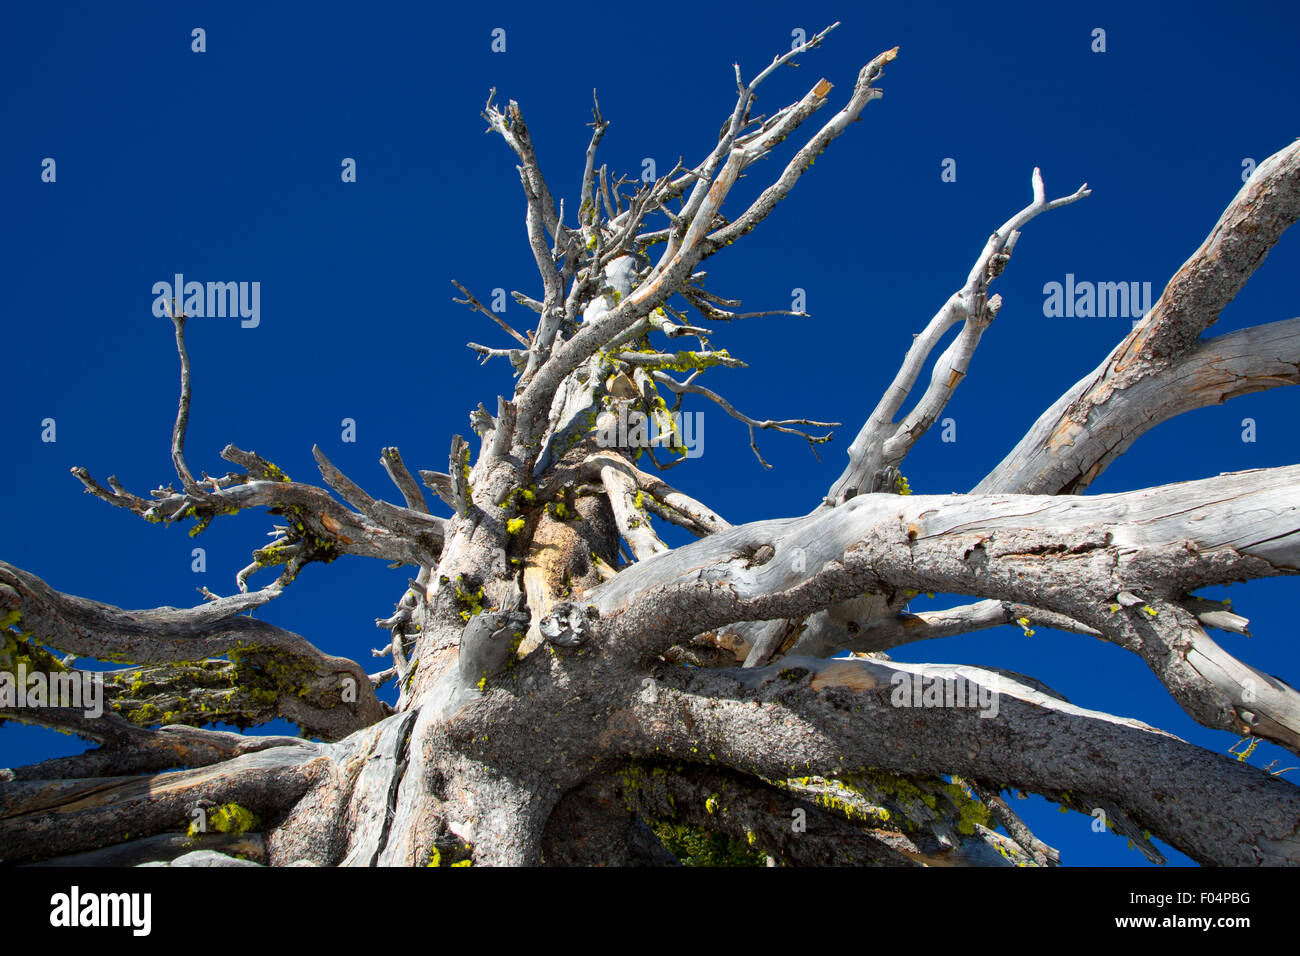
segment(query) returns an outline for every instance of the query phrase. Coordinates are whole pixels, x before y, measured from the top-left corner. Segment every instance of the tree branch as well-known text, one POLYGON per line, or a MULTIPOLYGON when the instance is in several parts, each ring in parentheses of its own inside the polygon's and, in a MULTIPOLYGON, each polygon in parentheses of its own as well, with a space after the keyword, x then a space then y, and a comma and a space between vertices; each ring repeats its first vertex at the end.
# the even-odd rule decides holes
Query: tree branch
POLYGON ((1295 357, 1294 330, 1284 322, 1198 344, 1198 336, 1218 319, 1221 311, 1237 294, 1284 231, 1300 217, 1300 139, 1262 162, 1226 209, 1205 241, 1170 281, 1148 315, 1093 372, 1078 382, 1040 417, 1012 451, 974 490, 981 492, 1061 493, 1082 491, 1114 457, 1111 448, 1120 443, 1125 450, 1136 435, 1118 431, 1133 425, 1141 431, 1179 412, 1237 394, 1255 390, 1274 374, 1282 375, 1277 384, 1293 382, 1295 373, 1288 359, 1295 357), (1137 409, 1141 394, 1148 400, 1157 382, 1191 387, 1192 396, 1163 391, 1150 418, 1137 409), (1275 363, 1268 352, 1249 360, 1241 354, 1251 346, 1274 350, 1275 363), (1225 368, 1215 368, 1216 351, 1224 356, 1225 368), (1138 393, 1132 390, 1147 380, 1153 380, 1138 393))
POLYGON ((1040 170, 1035 167, 1032 178, 1033 201, 991 234, 962 288, 948 299, 924 330, 915 337, 896 376, 849 448, 849 465, 833 485, 826 500, 834 504, 870 490, 873 477, 883 469, 897 466, 938 416, 965 374, 983 333, 1001 308, 1001 297, 986 295, 991 282, 1002 272, 1025 225, 1040 214, 1074 202, 1091 194, 1086 183, 1071 195, 1048 202, 1040 170), (895 424, 895 418, 910 393, 932 350, 955 323, 963 323, 961 332, 935 364, 929 386, 904 421, 895 424))
POLYGON ((185 829, 190 822, 189 812, 203 802, 236 803, 265 819, 296 802, 326 769, 329 761, 323 752, 312 747, 286 746, 250 753, 212 766, 147 776, 99 777, 83 780, 29 780, 0 783, 0 854, 6 862, 24 862, 89 850, 121 842, 124 835, 145 836, 185 829))
POLYGON ((1104 801, 1120 808, 1131 820, 1200 862, 1221 865, 1300 864, 1300 789, 1247 764, 1201 749, 1141 723, 1073 706, 995 673, 970 667, 788 658, 782 664, 760 669, 678 669, 660 675, 655 697, 636 696, 625 721, 630 755, 685 760, 704 752, 720 765, 777 780, 797 772, 831 777, 887 771, 905 774, 947 774, 1037 793, 1087 813, 1104 801), (968 700, 980 692, 996 704, 996 715, 972 706, 895 705, 900 688, 909 689, 918 675, 926 683, 964 680, 968 700))
POLYGON ((1300 490, 1300 465, 1249 472, 1118 495, 1090 497, 861 495, 835 510, 735 527, 628 568, 592 594, 603 631, 623 655, 654 654, 694 636, 738 621, 796 619, 859 595, 925 591, 965 594, 1027 604, 1083 623, 1142 656, 1189 713, 1208 726, 1235 731, 1257 723, 1260 735, 1296 748, 1299 710, 1293 690, 1233 661, 1204 635, 1194 617, 1176 602, 1196 587, 1295 572, 1300 568, 1300 529, 1292 502, 1300 490), (1147 609, 1123 608, 1115 599, 1121 593, 1149 594, 1147 609), (1232 676, 1229 680, 1196 668, 1201 657, 1232 676), (1201 648, 1193 660, 1174 652, 1201 648))

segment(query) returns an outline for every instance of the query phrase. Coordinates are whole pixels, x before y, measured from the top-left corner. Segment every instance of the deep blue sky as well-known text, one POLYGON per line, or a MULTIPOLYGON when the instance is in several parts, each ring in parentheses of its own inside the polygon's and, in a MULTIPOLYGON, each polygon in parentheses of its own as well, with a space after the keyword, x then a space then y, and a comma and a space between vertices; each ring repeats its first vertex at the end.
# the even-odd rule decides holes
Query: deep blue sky
MULTIPOLYGON (((662 5, 612 4, 580 17, 562 5, 9 3, 0 11, 0 227, 5 367, 0 555, 64 590, 127 607, 195 604, 200 583, 224 594, 273 521, 261 514, 218 522, 197 541, 86 497, 68 469, 78 464, 141 493, 174 479, 168 452, 178 373, 170 324, 151 315, 152 283, 172 277, 261 282, 261 326, 245 330, 233 319, 194 319, 187 328, 196 390, 188 442, 190 467, 224 473, 217 451, 229 442, 264 454, 301 479, 314 480, 313 441, 373 494, 398 500, 377 460, 382 445, 398 444, 411 467, 444 469, 450 435, 467 432, 469 410, 510 387, 504 364, 480 367, 463 343, 511 344, 491 324, 451 302, 453 277, 485 299, 496 286, 538 294, 513 156, 478 116, 490 87, 522 104, 553 192, 575 209, 594 85, 610 127, 601 154, 615 172, 700 161, 734 102, 733 60, 751 76, 791 43, 791 31, 843 22, 825 46, 763 86, 758 107, 768 113, 828 77, 837 110, 867 59, 897 44, 902 51, 879 86, 885 90, 760 229, 708 263, 711 288, 755 308, 788 308, 793 287, 805 288, 810 319, 757 318, 714 339, 752 367, 709 372, 705 380, 755 417, 809 417, 846 423, 817 462, 801 439, 764 435, 765 473, 750 453, 743 427, 706 407, 705 454, 668 476, 736 522, 808 511, 843 468, 845 448, 917 331, 964 278, 990 231, 1029 200, 1029 171, 1038 164, 1054 197, 1089 181, 1093 197, 1031 223, 997 289, 1006 302, 947 413, 959 423, 955 444, 928 434, 903 467, 917 493, 967 490, 995 465, 1046 405, 1099 361, 1131 325, 1125 318, 1044 318, 1042 287, 1049 280, 1152 281, 1156 296, 1240 187, 1243 158, 1260 161, 1300 135, 1295 5, 1145 4, 691 4, 689 17, 662 5), (207 548, 208 574, 189 571, 194 545, 207 548), (358 160, 358 182, 340 182, 342 158, 358 160), (359 423, 356 444, 339 441, 343 417, 359 423), (191 28, 207 30, 207 53, 191 53, 191 28), (40 441, 42 419, 57 420, 57 443, 40 441), (957 160, 957 182, 940 182, 941 161, 957 160), (41 182, 43 158, 57 160, 57 183, 41 182), (1093 28, 1106 29, 1107 52, 1090 52, 1093 28), (506 53, 490 52, 493 28, 506 29, 506 53)), ((1236 740, 1190 721, 1138 659, 1108 644, 1040 629, 1032 639, 1005 629, 899 650, 899 659, 994 664, 1037 676, 1082 705, 1140 718, 1220 752, 1236 740)), ((1185 416, 1148 435, 1092 487, 1100 493, 1295 461, 1295 393, 1279 389, 1185 416), (1257 442, 1241 441, 1242 418, 1256 419, 1257 442)), ((311 568, 262 616, 365 663, 409 574, 356 558, 311 568)), ((1234 588, 1234 605, 1253 619, 1254 639, 1214 635, 1255 667, 1300 681, 1290 582, 1273 580, 1234 588)), ((1293 316, 1300 236, 1287 234, 1214 333, 1293 316)), ((1070 864, 1145 865, 1120 839, 1091 833, 1087 819, 1032 798, 1017 807, 1070 864)), ((9 724, 0 730, 0 766, 76 750, 74 740, 9 724)), ((736 197, 751 195, 787 161, 789 151, 751 171, 736 197)), ((1253 763, 1289 756, 1262 744, 1253 763)), ((522 326, 531 315, 512 303, 505 317, 522 326)))

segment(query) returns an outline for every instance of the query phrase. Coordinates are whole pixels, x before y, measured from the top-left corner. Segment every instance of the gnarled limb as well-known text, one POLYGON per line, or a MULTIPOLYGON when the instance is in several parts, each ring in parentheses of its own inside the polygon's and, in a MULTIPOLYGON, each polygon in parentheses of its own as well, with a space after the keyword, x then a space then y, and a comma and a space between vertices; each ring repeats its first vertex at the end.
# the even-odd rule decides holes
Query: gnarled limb
MULTIPOLYGON (((151 502, 119 488, 111 491, 97 484, 84 468, 73 468, 73 473, 86 487, 87 491, 115 506, 126 508, 150 521, 170 522, 193 516, 202 530, 215 516, 233 514, 250 508, 265 507, 269 513, 288 517, 287 539, 307 542, 310 560, 329 561, 341 554, 353 554, 407 564, 435 563, 444 534, 444 520, 409 509, 395 509, 409 524, 414 537, 401 536, 363 515, 356 514, 333 499, 323 488, 285 480, 269 480, 233 474, 213 481, 223 483, 217 490, 206 493, 204 500, 197 503, 187 495, 160 489, 151 502)), ((267 555, 267 566, 274 566, 275 555, 267 555)), ((240 453, 232 445, 222 455, 240 453)))
POLYGON ((1296 331, 1288 322, 1252 329, 1202 343, 1197 340, 1244 285, 1285 230, 1300 217, 1300 144, 1298 140, 1263 161, 1226 209, 1205 241, 1170 281, 1148 315, 1093 372, 1078 382, 1041 416, 1007 457, 977 485, 975 492, 1067 493, 1081 491, 1144 430, 1182 411, 1276 384, 1295 383, 1296 331), (1158 395, 1155 406, 1144 405, 1158 395))
POLYGON ((947 300, 923 331, 914 338, 897 375, 850 446, 848 466, 832 486, 826 500, 833 504, 872 490, 871 481, 880 470, 897 466, 938 416, 964 375, 983 333, 1001 308, 1000 296, 988 297, 988 288, 1005 267, 1024 226, 1040 214, 1070 204, 1091 194, 1085 183, 1074 194, 1047 201, 1041 172, 1035 167, 1032 178, 1033 201, 999 227, 988 239, 962 287, 947 300), (963 323, 960 333, 935 364, 929 387, 901 423, 894 420, 922 371, 932 349, 957 322, 963 323))
MULTIPOLYGON (((209 719, 253 723, 280 714, 326 737, 338 737, 379 720, 385 713, 364 670, 354 661, 325 654, 298 635, 242 613, 273 599, 277 591, 219 599, 188 610, 168 607, 132 611, 58 592, 36 576, 0 561, 0 606, 13 626, 40 635, 40 643, 80 657, 157 666, 119 675, 119 705, 128 719, 141 724, 161 723, 167 711, 146 695, 157 689, 160 699, 181 706, 180 717, 198 717, 205 687, 212 693, 236 695, 221 705, 213 704, 209 719), (197 663, 219 655, 231 656, 231 662, 197 663)), ((27 719, 40 723, 42 711, 33 711, 27 719)))
POLYGON ((86 851, 137 837, 172 831, 184 831, 190 822, 189 812, 205 800, 218 804, 236 803, 266 820, 293 805, 327 769, 329 759, 318 747, 286 746, 251 753, 208 767, 154 775, 119 777, 98 777, 85 780, 25 780, 0 783, 0 856, 12 863, 86 851))
POLYGON ((738 621, 795 619, 864 593, 890 594, 908 590, 960 593, 1021 603, 1068 616, 1141 655, 1191 715, 1208 726, 1237 731, 1254 715, 1264 734, 1286 747, 1296 746, 1297 704, 1295 692, 1280 682, 1247 709, 1222 680, 1192 674, 1176 651, 1204 645, 1206 659, 1222 659, 1191 614, 1175 602, 1193 588, 1300 570, 1300 529, 1292 502, 1300 491, 1300 465, 1219 477, 1124 494, 1092 497, 861 495, 837 509, 736 527, 628 568, 592 595, 604 628, 626 655, 655 653, 698 634, 738 621), (1151 610, 1111 611, 1116 595, 1129 590, 1151 594, 1151 610), (1159 621, 1159 600, 1166 602, 1170 615, 1159 621), (1178 635, 1165 630, 1177 622, 1178 635))
MULTIPOLYGON (((116 776, 158 772, 184 767, 204 767, 244 754, 281 746, 314 746, 300 738, 280 736, 253 736, 180 725, 171 725, 153 729, 137 726, 112 713, 90 719, 78 711, 48 709, 39 722, 103 744, 82 754, 50 759, 34 764, 0 770, 0 782, 15 780, 45 780, 116 776)), ((6 719, 22 720, 23 716, 6 710, 6 719)))
MULTIPOLYGON (((153 490, 151 501, 127 491, 111 476, 105 489, 82 466, 70 469, 89 493, 117 507, 123 507, 152 522, 171 523, 190 517, 197 522, 190 535, 200 534, 218 516, 235 514, 249 507, 265 506, 271 514, 283 514, 290 520, 272 545, 255 551, 254 561, 235 578, 241 591, 247 591, 246 578, 263 567, 286 566, 273 588, 277 591, 292 582, 303 566, 314 561, 330 562, 344 552, 421 565, 434 564, 444 536, 444 520, 430 516, 417 487, 395 448, 384 450, 383 463, 411 506, 401 509, 362 495, 369 506, 366 517, 358 516, 339 505, 322 489, 292 482, 282 470, 255 453, 243 451, 232 444, 223 449, 221 456, 246 470, 196 482, 184 458, 184 444, 192 396, 189 359, 183 333, 186 316, 173 310, 172 317, 181 369, 181 391, 172 442, 172 459, 183 489, 179 494, 170 485, 153 490)), ((323 472, 358 492, 315 448, 323 472)))
POLYGON ((1127 345, 1122 342, 1102 366, 1069 390, 1041 417, 1015 450, 973 490, 977 493, 1008 491, 1024 493, 1081 493, 1141 436, 1162 422, 1195 409, 1223 403, 1235 397, 1300 382, 1300 317, 1253 327, 1196 343, 1188 351, 1159 365, 1147 366, 1122 388, 1104 388, 1116 357, 1127 345))
POLYGON ((1300 864, 1300 790, 1258 769, 1201 749, 1142 723, 1079 708, 981 668, 802 658, 789 658, 768 668, 720 670, 687 669, 659 675, 656 698, 636 697, 625 723, 634 755, 657 754, 660 759, 688 760, 707 752, 717 764, 773 779, 799 774, 839 775, 876 769, 909 774, 955 774, 1041 794, 1087 812, 1107 800, 1156 836, 1202 862, 1224 865, 1300 864), (997 698, 996 716, 974 707, 893 706, 891 696, 915 676, 966 681, 969 693, 980 687, 997 698), (1210 791, 1201 782, 1213 779, 1217 785, 1210 791))

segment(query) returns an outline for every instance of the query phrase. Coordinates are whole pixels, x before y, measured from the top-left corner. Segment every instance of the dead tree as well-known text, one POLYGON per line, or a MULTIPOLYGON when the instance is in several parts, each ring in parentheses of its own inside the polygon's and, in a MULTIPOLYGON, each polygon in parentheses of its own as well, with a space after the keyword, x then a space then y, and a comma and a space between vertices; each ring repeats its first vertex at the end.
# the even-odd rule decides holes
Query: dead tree
POLYGON ((787 864, 1055 864, 1058 857, 1008 807, 1003 791, 1028 791, 1105 819, 1154 860, 1153 836, 1206 864, 1300 864, 1300 790, 1285 779, 1128 718, 1082 709, 1030 677, 976 667, 893 663, 885 652, 902 644, 1015 623, 1089 634, 1136 653, 1195 721, 1300 752, 1300 697, 1293 688, 1224 652, 1206 628, 1244 632, 1247 620, 1194 592, 1203 587, 1294 572, 1300 565, 1300 464, 1091 497, 1081 492, 1143 433, 1172 416, 1300 377, 1300 318, 1203 337, 1300 211, 1300 142, 1263 161, 1145 317, 1099 366, 1049 407, 1003 461, 968 494, 910 495, 899 465, 944 409, 1002 304, 990 290, 1031 219, 1088 196, 1087 186, 1052 200, 1035 168, 1030 202, 989 235, 964 281, 915 337, 901 367, 849 447, 847 467, 830 489, 809 489, 806 514, 735 525, 654 473, 680 458, 673 416, 685 400, 710 402, 747 425, 823 442, 834 423, 751 418, 698 380, 706 368, 741 364, 712 342, 719 326, 754 315, 709 287, 702 265, 755 230, 874 98, 890 49, 863 66, 845 103, 823 121, 833 87, 826 79, 771 116, 754 114, 755 89, 797 54, 781 55, 747 83, 736 66, 736 104, 707 157, 631 190, 595 160, 607 123, 597 106, 577 204, 555 201, 519 105, 487 102, 483 117, 516 156, 541 294, 513 296, 538 315, 532 330, 513 329, 462 286, 460 301, 500 325, 510 345, 470 347, 513 368, 513 391, 469 416, 478 443, 454 435, 446 472, 411 471, 395 447, 381 451, 401 503, 374 498, 315 451, 324 486, 298 482, 262 456, 228 445, 229 474, 194 476, 183 451, 191 395, 182 311, 173 314, 182 383, 171 453, 179 483, 143 496, 74 468, 87 492, 152 522, 207 524, 250 508, 278 517, 274 537, 237 576, 238 592, 189 609, 125 610, 59 592, 28 572, 0 562, 5 670, 77 671, 75 657, 118 663, 104 677, 111 708, 97 720, 69 708, 10 708, 4 717, 69 731, 98 745, 83 754, 0 771, 0 852, 8 862, 190 861, 195 850, 275 865, 673 863, 676 834, 703 834, 730 853, 787 864), (349 554, 416 569, 393 612, 382 618, 384 667, 374 674, 248 612, 265 607, 306 568, 349 554), (737 180, 796 134, 804 141, 747 208, 723 208, 737 180), (213 722, 251 728, 277 716, 297 724, 301 739, 205 730, 213 722), (970 596, 972 603, 914 615, 905 606, 918 591, 970 596), (634 411, 659 424, 652 444, 616 429, 634 411), (670 549, 655 530, 668 521, 699 539, 670 549), (939 695, 949 706, 900 706, 899 692, 939 695), (955 690, 996 705, 996 715, 942 697, 955 690), (226 824, 189 833, 197 807, 226 824), (375 695, 390 680, 400 689, 395 708, 375 695), (257 589, 250 582, 269 568, 279 577, 257 589))

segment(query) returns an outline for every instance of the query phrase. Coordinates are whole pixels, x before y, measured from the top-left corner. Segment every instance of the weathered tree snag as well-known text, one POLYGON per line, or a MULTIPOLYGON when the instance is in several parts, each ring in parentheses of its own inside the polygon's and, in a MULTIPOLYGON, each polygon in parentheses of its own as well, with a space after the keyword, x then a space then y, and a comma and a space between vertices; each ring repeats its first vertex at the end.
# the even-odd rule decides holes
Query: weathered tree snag
POLYGON ((97 745, 83 754, 0 771, 0 859, 52 865, 672 865, 679 862, 796 865, 1055 865, 1062 861, 1000 797, 1010 788, 1104 819, 1154 862, 1157 838, 1206 864, 1300 864, 1300 790, 1280 777, 1130 719, 1080 708, 1034 678, 993 668, 891 662, 883 652, 904 644, 1010 624, 1050 627, 1110 641, 1140 657, 1194 720, 1300 752, 1300 695, 1288 684, 1228 655, 1205 628, 1245 633, 1249 622, 1197 588, 1300 572, 1300 464, 1092 497, 1080 492, 1145 430, 1188 410, 1300 379, 1300 318, 1200 339, 1300 211, 1300 146, 1292 144, 1262 164, 1144 321, 1097 369, 1050 408, 1003 463, 970 494, 913 496, 898 467, 949 401, 1003 302, 989 291, 1031 218, 1089 195, 1086 187, 1051 202, 1036 168, 1030 203, 991 234, 964 283, 923 329, 850 447, 845 471, 810 513, 737 524, 649 472, 686 461, 672 413, 702 397, 755 432, 768 429, 823 444, 835 423, 751 417, 696 380, 706 370, 745 364, 709 343, 715 324, 784 310, 739 311, 696 267, 757 227, 873 99, 893 48, 864 65, 844 106, 805 140, 747 208, 721 213, 732 186, 830 101, 827 79, 770 116, 752 116, 756 87, 799 53, 818 47, 834 26, 745 82, 737 66, 737 102, 706 157, 628 193, 595 159, 607 122, 596 105, 576 216, 555 201, 519 104, 485 105, 483 118, 517 156, 541 298, 513 293, 539 317, 526 333, 503 322, 461 284, 457 301, 491 320, 513 345, 469 345, 486 360, 504 357, 518 376, 509 395, 470 413, 478 443, 453 435, 445 471, 419 469, 429 500, 395 447, 380 454, 403 505, 376 498, 314 449, 325 488, 293 481, 264 457, 227 445, 228 475, 194 477, 184 453, 192 395, 182 313, 173 313, 182 384, 170 455, 182 490, 161 486, 146 498, 73 469, 87 492, 151 521, 207 527, 215 518, 258 507, 284 521, 235 578, 238 592, 189 609, 126 610, 60 592, 24 570, 0 562, 0 716, 73 733, 97 745), (248 612, 265 608, 307 568, 350 554, 414 567, 391 613, 378 619, 388 663, 374 674, 248 612), (58 701, 7 699, 19 672, 104 684, 106 712, 96 717, 58 701), (255 726, 275 716, 295 722, 307 739, 236 734, 201 725, 255 726), (907 602, 921 591, 971 598, 946 610, 908 614, 907 602), (911 410, 903 410, 940 340, 958 326, 911 410), (671 549, 656 522, 676 523, 698 540, 671 549), (655 442, 624 427, 634 416, 657 424, 655 442), (273 582, 250 591, 250 577, 282 568, 273 582), (376 693, 396 680, 395 708, 376 693), (694 351, 658 339, 696 338, 694 351))

